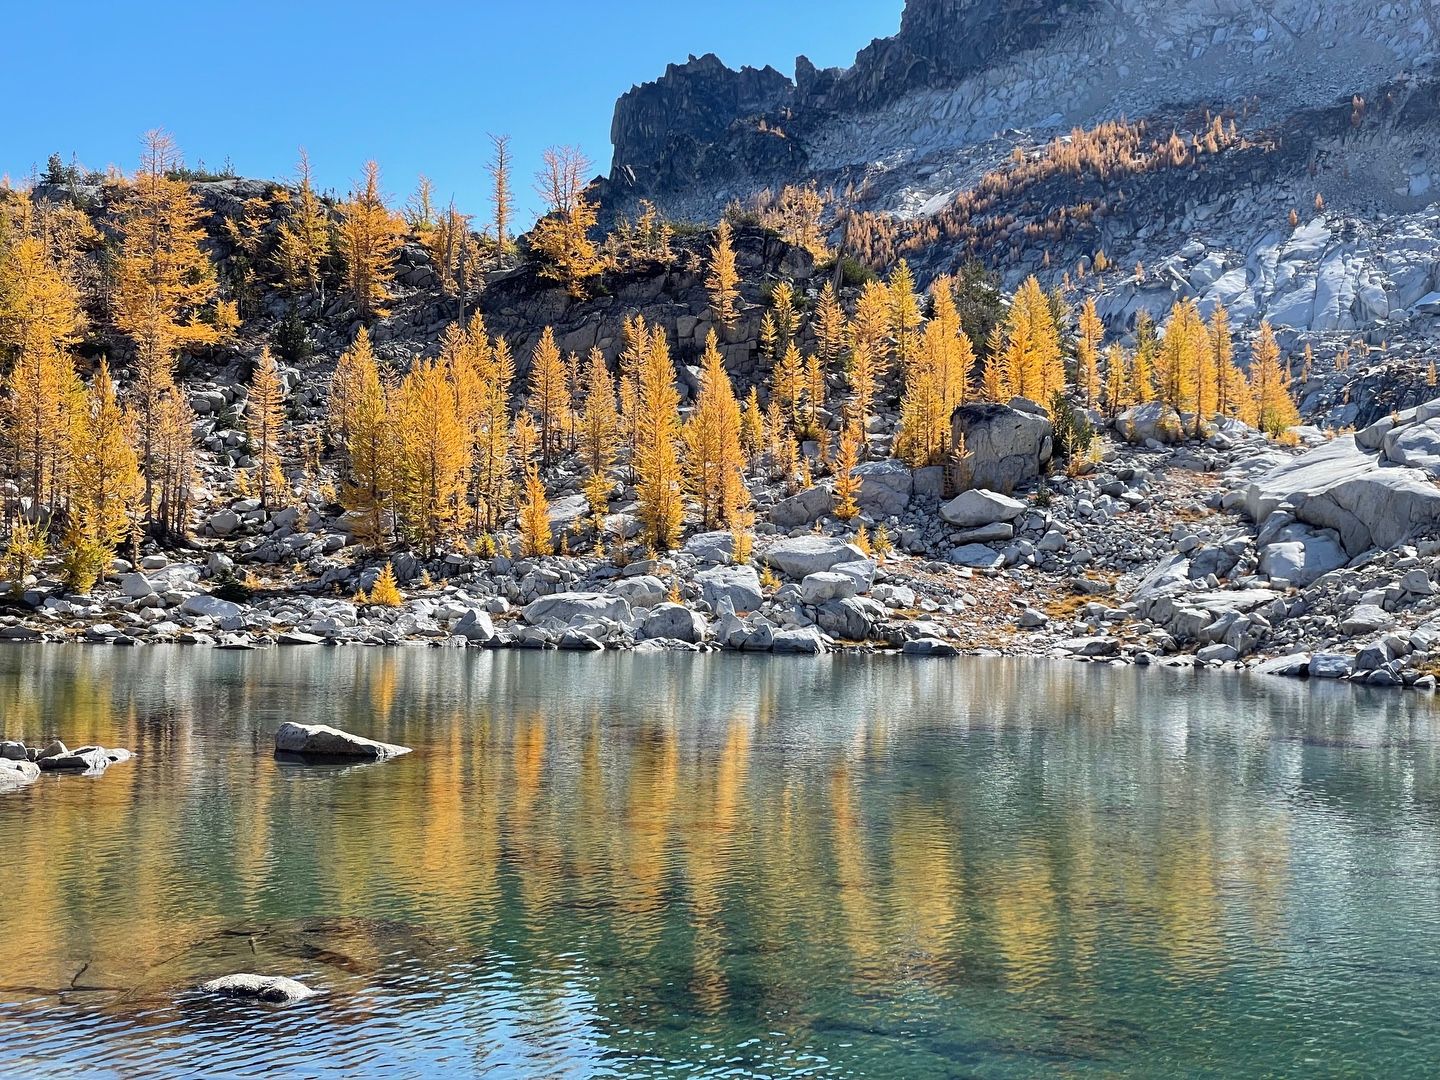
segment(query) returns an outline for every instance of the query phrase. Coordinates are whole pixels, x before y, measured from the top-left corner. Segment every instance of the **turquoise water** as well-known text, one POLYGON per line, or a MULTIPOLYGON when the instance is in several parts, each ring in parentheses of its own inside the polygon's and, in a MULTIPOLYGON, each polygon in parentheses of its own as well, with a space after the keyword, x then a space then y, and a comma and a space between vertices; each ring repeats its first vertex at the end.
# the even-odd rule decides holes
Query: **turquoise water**
POLYGON ((313 649, 263 652, 0 647, 2 734, 126 746, 137 756, 99 778, 49 777, 0 803, 0 1074, 22 1076, 787 1076, 893 1077, 1431 1075, 1440 1049, 1440 735, 1426 697, 1210 674, 987 660, 957 662, 313 649), (417 750, 396 762, 347 770, 276 765, 270 735, 284 719, 329 722, 417 750), (241 970, 298 977, 325 993, 288 1009, 204 999, 191 990, 199 981, 241 970))

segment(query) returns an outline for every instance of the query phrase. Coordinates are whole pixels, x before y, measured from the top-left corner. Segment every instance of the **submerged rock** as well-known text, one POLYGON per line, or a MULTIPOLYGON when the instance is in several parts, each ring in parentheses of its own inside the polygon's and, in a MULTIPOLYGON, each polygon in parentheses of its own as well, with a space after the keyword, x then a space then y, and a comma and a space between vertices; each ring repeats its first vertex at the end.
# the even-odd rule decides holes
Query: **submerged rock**
POLYGON ((376 741, 324 725, 310 725, 288 722, 281 725, 275 736, 275 748, 277 756, 290 755, 318 758, 352 758, 382 761, 413 752, 411 748, 376 741))
POLYGON ((319 992, 291 978, 240 973, 215 979, 202 984, 198 988, 202 993, 279 1004, 289 1004, 315 996, 319 992))

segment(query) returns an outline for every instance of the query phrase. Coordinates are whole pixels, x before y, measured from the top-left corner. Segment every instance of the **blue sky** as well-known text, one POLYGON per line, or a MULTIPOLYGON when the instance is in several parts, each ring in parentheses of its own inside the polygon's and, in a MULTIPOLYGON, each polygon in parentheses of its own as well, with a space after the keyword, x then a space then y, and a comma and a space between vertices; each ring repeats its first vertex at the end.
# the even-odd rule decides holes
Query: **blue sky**
POLYGON ((75 0, 66 4, 18 4, 7 13, 0 49, 0 77, 10 100, 0 146, 0 172, 21 181, 56 151, 91 168, 135 167, 141 132, 158 125, 172 132, 189 162, 217 169, 228 159, 242 176, 290 177, 300 145, 307 149, 320 187, 344 190, 370 156, 380 162, 386 190, 399 202, 413 190, 420 171, 434 179, 441 202, 453 195, 462 211, 485 213, 487 131, 512 135, 518 193, 534 209, 530 181, 544 146, 577 143, 594 159, 597 172, 609 170, 612 104, 630 85, 659 76, 666 63, 713 50, 731 66, 771 64, 791 76, 795 55, 804 52, 820 67, 847 64, 870 39, 895 33, 904 0, 729 0, 719 5, 682 0, 574 0, 393 3, 302 0, 148 0, 139 4, 75 0))

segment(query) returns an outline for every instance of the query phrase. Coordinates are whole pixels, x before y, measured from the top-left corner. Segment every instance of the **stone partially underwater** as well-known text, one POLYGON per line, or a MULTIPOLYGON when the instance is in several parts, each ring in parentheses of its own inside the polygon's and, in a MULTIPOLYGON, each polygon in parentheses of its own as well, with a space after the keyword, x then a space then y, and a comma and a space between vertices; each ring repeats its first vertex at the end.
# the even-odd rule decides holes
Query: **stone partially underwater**
POLYGON ((412 748, 376 741, 325 725, 308 725, 286 721, 275 733, 275 755, 277 759, 319 763, 333 762, 386 761, 412 752, 412 748))

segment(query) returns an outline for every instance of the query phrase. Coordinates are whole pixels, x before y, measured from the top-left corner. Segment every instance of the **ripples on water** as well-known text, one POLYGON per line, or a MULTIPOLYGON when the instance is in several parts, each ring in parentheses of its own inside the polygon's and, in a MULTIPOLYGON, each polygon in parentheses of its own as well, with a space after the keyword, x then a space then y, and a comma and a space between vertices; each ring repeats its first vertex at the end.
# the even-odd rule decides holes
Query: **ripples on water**
POLYGON ((670 1076, 1427 1075, 1440 1049, 1440 864, 1436 728, 1424 697, 1189 673, 990 661, 960 663, 418 651, 132 652, 14 647, 0 650, 0 710, 6 735, 129 746, 138 756, 97 779, 48 777, 1 803, 0 1073, 19 1076, 370 1075, 670 1076), (317 770, 275 764, 270 735, 284 719, 329 722, 418 751, 383 766, 317 770), (307 980, 326 994, 286 1010, 199 998, 189 988, 212 976, 250 970, 307 980))

